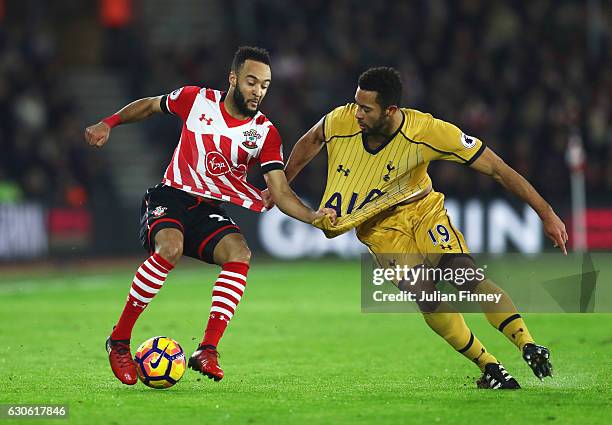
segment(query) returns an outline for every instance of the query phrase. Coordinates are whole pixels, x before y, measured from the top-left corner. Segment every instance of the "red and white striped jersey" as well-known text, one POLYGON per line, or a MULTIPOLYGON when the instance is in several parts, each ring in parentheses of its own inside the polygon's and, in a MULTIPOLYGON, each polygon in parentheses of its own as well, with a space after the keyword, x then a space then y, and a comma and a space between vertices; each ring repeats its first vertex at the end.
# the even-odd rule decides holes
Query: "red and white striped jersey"
POLYGON ((179 116, 183 121, 182 132, 171 161, 164 174, 163 184, 194 194, 217 200, 226 201, 259 212, 264 210, 260 191, 246 181, 247 170, 259 161, 263 174, 275 169, 283 169, 282 143, 279 133, 272 123, 259 111, 253 118, 239 120, 231 116, 225 109, 223 101, 224 93, 216 90, 185 85, 162 98, 161 105, 163 111, 179 116))

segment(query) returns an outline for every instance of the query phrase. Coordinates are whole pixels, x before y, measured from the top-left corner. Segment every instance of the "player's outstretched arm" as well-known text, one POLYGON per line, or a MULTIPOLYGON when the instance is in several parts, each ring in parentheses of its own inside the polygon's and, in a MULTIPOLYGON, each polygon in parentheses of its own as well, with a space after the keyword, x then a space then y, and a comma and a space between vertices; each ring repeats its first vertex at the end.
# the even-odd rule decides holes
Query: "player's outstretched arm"
MULTIPOLYGON (((292 150, 285 167, 285 173, 287 181, 291 182, 308 163, 314 158, 324 145, 325 141, 323 128, 324 118, 323 118, 300 138, 292 150)), ((262 198, 267 209, 270 209, 275 205, 269 190, 267 189, 262 192, 262 198)))
POLYGON ((98 123, 90 126, 85 129, 85 140, 90 146, 101 147, 107 142, 110 135, 111 128, 119 124, 135 122, 145 119, 153 114, 162 112, 160 104, 162 96, 158 96, 139 99, 127 105, 116 113, 104 119, 98 123))
POLYGON ((497 155, 490 148, 486 148, 483 152, 470 166, 480 172, 491 177, 498 182, 508 190, 516 195, 529 204, 537 213, 543 222, 545 234, 558 246, 565 255, 567 255, 566 244, 568 237, 564 224, 551 207, 525 178, 509 166, 497 155))
POLYGON ((325 208, 315 211, 303 204, 290 187, 288 183, 284 172, 278 169, 267 172, 264 176, 270 194, 273 200, 282 212, 300 221, 310 224, 326 215, 330 217, 331 222, 334 223, 336 218, 336 213, 334 209, 325 208))

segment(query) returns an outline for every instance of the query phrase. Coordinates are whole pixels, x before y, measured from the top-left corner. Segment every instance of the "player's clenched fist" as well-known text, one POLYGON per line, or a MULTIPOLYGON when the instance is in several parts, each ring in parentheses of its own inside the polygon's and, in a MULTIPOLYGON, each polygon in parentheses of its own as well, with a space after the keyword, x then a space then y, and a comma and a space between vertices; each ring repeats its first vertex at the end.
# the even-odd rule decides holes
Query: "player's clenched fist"
POLYGON ((336 221, 337 217, 336 210, 329 208, 321 208, 316 212, 317 216, 313 222, 312 224, 314 224, 325 217, 325 216, 329 217, 329 219, 332 225, 334 225, 336 221))
POLYGON ((111 129, 109 125, 103 122, 100 122, 96 124, 88 127, 85 130, 84 136, 86 141, 90 146, 101 147, 106 143, 110 135, 110 131, 111 129))

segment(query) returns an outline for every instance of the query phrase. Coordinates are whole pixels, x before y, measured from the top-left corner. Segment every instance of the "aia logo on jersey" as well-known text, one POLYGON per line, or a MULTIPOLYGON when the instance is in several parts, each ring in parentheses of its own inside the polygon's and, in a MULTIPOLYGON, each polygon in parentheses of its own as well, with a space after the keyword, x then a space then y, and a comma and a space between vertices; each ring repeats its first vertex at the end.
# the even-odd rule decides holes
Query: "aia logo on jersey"
POLYGON ((235 176, 240 178, 247 174, 247 169, 246 165, 242 164, 236 167, 232 167, 229 162, 221 153, 216 151, 212 151, 207 153, 205 157, 205 164, 206 170, 208 174, 216 177, 224 175, 230 172, 235 176))
MULTIPOLYGON (((361 209, 368 204, 376 200, 387 192, 374 188, 364 197, 362 201, 358 203, 357 201, 361 197, 359 193, 353 192, 348 202, 348 206, 346 208, 346 215, 350 214, 353 212, 361 209)), ((324 206, 335 210, 337 217, 342 217, 343 211, 343 202, 342 193, 335 191, 325 203, 324 206)), ((347 194, 345 194, 345 203, 347 194)))
POLYGON ((262 137, 255 129, 251 129, 242 133, 244 135, 246 139, 242 144, 244 146, 249 149, 253 149, 257 147, 257 140, 261 138, 262 137))
POLYGON ((158 206, 153 210, 151 211, 151 215, 157 218, 164 216, 166 213, 167 207, 159 206, 158 206))

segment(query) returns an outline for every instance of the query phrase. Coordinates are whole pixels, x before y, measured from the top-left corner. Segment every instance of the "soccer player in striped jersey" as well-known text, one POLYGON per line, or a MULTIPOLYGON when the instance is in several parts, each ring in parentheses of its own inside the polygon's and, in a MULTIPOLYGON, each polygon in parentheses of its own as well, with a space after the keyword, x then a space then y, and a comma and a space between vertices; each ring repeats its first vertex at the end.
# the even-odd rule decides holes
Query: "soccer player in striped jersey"
MULTIPOLYGON (((290 183, 306 164, 325 146, 328 154, 327 186, 321 205, 336 210, 337 218, 335 224, 323 217, 314 223, 330 238, 355 228, 358 236, 384 268, 396 264, 414 267, 431 267, 459 269, 476 269, 461 232, 454 227, 444 207, 444 196, 433 189, 427 168, 430 161, 445 160, 462 163, 494 179, 526 202, 537 212, 543 223, 545 232, 565 254, 567 235, 565 226, 549 205, 524 178, 506 164, 477 138, 465 134, 453 125, 416 110, 400 107, 402 86, 399 73, 395 69, 382 67, 368 70, 360 76, 354 102, 332 110, 300 139, 293 149, 285 169, 290 183)), ((461 314, 443 301, 418 303, 427 324, 456 350, 478 365, 483 373, 478 386, 490 388, 519 388, 518 384, 467 327, 461 314)), ((498 306, 487 305, 483 310, 489 322, 515 344, 537 377, 552 376, 548 349, 535 343, 526 325, 507 294, 488 279, 475 278, 462 284, 461 289, 499 294, 501 301, 498 306)), ((436 282, 423 279, 416 287, 427 292, 434 291, 436 282)), ((402 290, 415 290, 406 281, 394 282, 402 290)))
POLYGON ((218 382, 225 375, 218 363, 217 346, 245 291, 251 254, 240 229, 222 207, 222 203, 229 202, 260 213, 265 209, 260 191, 246 181, 247 170, 256 164, 260 165, 270 194, 283 212, 303 222, 312 223, 328 213, 333 221, 336 211, 324 208, 316 212, 303 204, 289 188, 283 169, 282 143, 278 131, 259 109, 271 82, 270 60, 267 50, 253 47, 240 47, 235 54, 229 75, 229 88, 226 92, 193 86, 182 87, 166 95, 136 100, 113 115, 86 129, 84 138, 92 146, 101 147, 108 141, 111 129, 117 125, 140 121, 156 113, 173 114, 184 122, 178 144, 161 183, 147 191, 142 202, 140 235, 142 245, 150 254, 135 274, 124 309, 106 344, 112 371, 123 384, 136 384, 137 376, 129 345, 133 327, 138 317, 164 285, 166 279, 183 254, 222 267, 213 288, 211 308, 203 339, 189 360, 189 367, 218 382))

